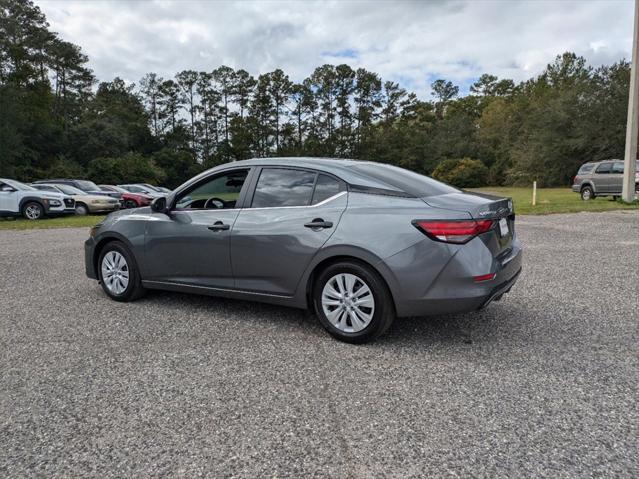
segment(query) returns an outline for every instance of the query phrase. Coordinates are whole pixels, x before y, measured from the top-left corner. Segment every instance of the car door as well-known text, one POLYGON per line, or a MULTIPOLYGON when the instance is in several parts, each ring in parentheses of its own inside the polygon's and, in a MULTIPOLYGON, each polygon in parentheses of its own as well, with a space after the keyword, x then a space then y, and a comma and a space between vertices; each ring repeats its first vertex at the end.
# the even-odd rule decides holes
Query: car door
POLYGON ((246 181, 250 171, 249 167, 216 173, 177 193, 168 213, 153 213, 147 223, 145 237, 145 264, 141 266, 145 280, 184 284, 210 288, 232 288, 234 284, 230 255, 230 234, 239 212, 240 202, 248 185, 246 181))
POLYGON ((303 273, 313 257, 334 232, 347 205, 346 185, 343 181, 330 175, 311 170, 285 167, 263 167, 256 173, 251 201, 240 211, 231 234, 231 254, 236 288, 259 293, 288 296, 293 295, 303 273))
POLYGON ((597 194, 606 194, 612 192, 612 183, 611 178, 612 162, 604 162, 599 164, 595 171, 595 175, 593 175, 593 180, 595 188, 597 194))
POLYGON ((610 193, 621 195, 623 186, 623 182, 624 164, 622 161, 616 161, 612 163, 611 173, 609 174, 610 188, 610 193))

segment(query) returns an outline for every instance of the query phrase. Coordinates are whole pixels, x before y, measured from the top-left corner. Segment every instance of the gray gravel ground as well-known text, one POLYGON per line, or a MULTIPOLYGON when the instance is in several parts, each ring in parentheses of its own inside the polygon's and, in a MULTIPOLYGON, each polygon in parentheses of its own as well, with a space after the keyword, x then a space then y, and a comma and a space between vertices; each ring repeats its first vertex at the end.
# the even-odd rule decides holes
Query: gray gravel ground
POLYGON ((281 477, 404 477, 419 476, 554 477, 637 477, 639 473, 638 367, 639 283, 639 213, 613 212, 519 218, 518 229, 525 246, 525 270, 515 288, 504 300, 479 313, 447 317, 397 320, 389 334, 372 345, 354 346, 332 341, 308 313, 274 306, 178 294, 154 293, 135 303, 121 304, 106 299, 98 284, 84 277, 82 247, 87 229, 0 231, 0 477, 146 477, 150 476, 281 477))

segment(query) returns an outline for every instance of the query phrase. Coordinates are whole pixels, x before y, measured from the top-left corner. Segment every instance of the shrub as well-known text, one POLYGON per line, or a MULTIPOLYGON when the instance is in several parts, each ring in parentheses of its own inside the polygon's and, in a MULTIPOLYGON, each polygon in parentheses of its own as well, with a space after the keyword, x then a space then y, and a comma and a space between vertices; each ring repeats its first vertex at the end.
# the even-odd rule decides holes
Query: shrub
POLYGON ((488 168, 480 160, 476 160, 469 158, 461 159, 448 159, 440 162, 433 172, 432 176, 439 180, 461 188, 469 188, 485 186, 488 180, 489 172, 488 168))

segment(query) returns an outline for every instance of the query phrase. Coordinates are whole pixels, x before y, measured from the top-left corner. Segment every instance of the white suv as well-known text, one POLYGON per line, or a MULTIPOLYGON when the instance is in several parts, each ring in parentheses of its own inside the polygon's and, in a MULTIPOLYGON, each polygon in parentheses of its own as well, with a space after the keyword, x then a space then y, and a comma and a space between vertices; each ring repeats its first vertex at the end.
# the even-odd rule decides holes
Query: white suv
POLYGON ((22 216, 27 219, 34 220, 49 216, 71 214, 75 214, 75 201, 70 197, 60 193, 40 191, 32 187, 14 180, 0 178, 0 217, 15 217, 22 216))

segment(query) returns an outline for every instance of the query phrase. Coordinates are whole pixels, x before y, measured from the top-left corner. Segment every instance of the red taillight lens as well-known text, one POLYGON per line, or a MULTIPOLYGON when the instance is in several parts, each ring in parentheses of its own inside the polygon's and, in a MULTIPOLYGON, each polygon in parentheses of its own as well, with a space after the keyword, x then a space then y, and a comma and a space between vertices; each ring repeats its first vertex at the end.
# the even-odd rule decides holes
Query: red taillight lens
POLYGON ((484 233, 490 230, 494 224, 494 220, 472 220, 448 221, 416 220, 412 223, 419 229, 433 239, 440 241, 459 244, 465 243, 477 235, 484 233))

